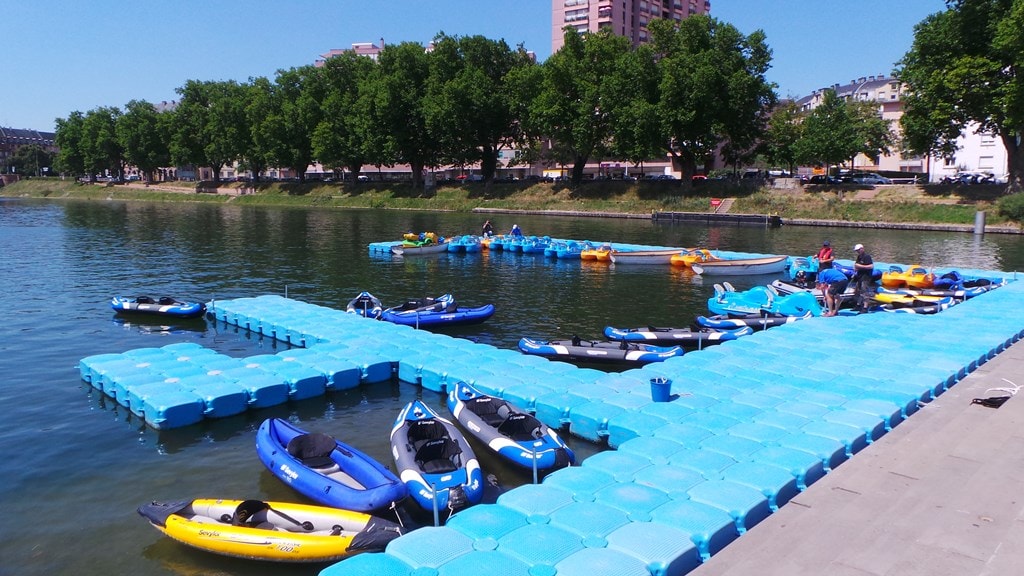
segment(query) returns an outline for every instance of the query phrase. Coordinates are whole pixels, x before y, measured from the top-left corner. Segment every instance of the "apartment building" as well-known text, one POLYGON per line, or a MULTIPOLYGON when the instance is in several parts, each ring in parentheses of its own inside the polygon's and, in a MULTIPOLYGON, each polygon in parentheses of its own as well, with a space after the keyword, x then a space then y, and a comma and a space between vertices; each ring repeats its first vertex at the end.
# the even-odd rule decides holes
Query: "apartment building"
POLYGON ((26 129, 17 129, 6 127, 0 127, 0 163, 5 162, 9 157, 13 156, 18 149, 23 146, 36 145, 49 152, 55 152, 58 150, 54 143, 55 133, 49 132, 41 132, 36 130, 26 129))
MULTIPOLYGON (((860 170, 896 172, 904 172, 927 175, 926 182, 939 182, 945 177, 953 177, 959 172, 974 172, 990 174, 1001 180, 1005 179, 1007 172, 1007 153, 1000 139, 991 134, 977 132, 977 125, 965 127, 957 141, 958 151, 952 158, 913 156, 903 156, 896 145, 890 154, 883 155, 875 162, 863 155, 856 157, 852 168, 860 170)), ((796 101, 804 113, 812 110, 822 102, 826 91, 833 90, 841 98, 858 101, 870 102, 876 105, 882 118, 888 121, 898 142, 900 135, 900 121, 904 110, 903 96, 908 88, 890 75, 881 74, 855 79, 846 84, 835 84, 815 91, 811 94, 796 101)))
POLYGON ((972 123, 965 128, 957 140, 958 150, 952 158, 931 157, 927 171, 929 182, 939 182, 946 178, 955 178, 959 174, 965 173, 991 175, 998 182, 1006 182, 1008 175, 1008 153, 1001 139, 994 134, 978 131, 978 124, 972 123))
MULTIPOLYGON (((899 120, 903 114, 903 104, 902 97, 906 87, 895 78, 882 74, 874 76, 861 77, 846 84, 836 84, 816 90, 811 94, 796 101, 802 112, 809 112, 822 103, 825 93, 830 90, 834 91, 838 97, 853 101, 869 102, 876 105, 880 116, 888 122, 895 137, 899 138, 899 120)), ((862 154, 855 158, 852 168, 860 170, 898 172, 923 173, 928 171, 929 159, 919 156, 905 157, 900 154, 896 146, 890 154, 881 156, 876 163, 862 154)))
POLYGON ((552 53, 557 52, 563 45, 563 29, 569 25, 581 33, 589 31, 594 32, 607 28, 615 34, 629 38, 635 46, 649 41, 647 24, 653 19, 668 19, 678 21, 692 15, 710 13, 711 5, 710 0, 552 0, 552 53))
POLYGON ((343 54, 351 52, 359 56, 364 56, 372 59, 377 60, 384 46, 384 39, 380 38, 380 46, 370 42, 358 43, 353 43, 350 49, 332 49, 322 55, 314 61, 314 66, 319 67, 323 67, 328 59, 343 54))

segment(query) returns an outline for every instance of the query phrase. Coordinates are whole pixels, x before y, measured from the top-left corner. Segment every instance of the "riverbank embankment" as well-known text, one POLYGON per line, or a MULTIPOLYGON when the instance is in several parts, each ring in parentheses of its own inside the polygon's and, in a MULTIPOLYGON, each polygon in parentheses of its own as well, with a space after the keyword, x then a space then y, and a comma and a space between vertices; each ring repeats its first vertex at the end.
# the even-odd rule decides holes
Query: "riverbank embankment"
POLYGON ((744 224, 744 218, 760 225, 778 225, 924 230, 974 233, 981 214, 986 234, 1024 234, 1024 227, 1000 215, 996 203, 1003 192, 989 186, 903 185, 867 188, 793 186, 784 189, 726 181, 713 181, 691 188, 682 188, 677 181, 635 182, 596 181, 572 189, 559 183, 447 183, 425 190, 390 182, 348 183, 324 182, 222 183, 218 185, 177 182, 158 183, 90 184, 66 180, 33 178, 0 188, 1 196, 99 200, 236 203, 250 205, 453 211, 491 213, 517 213, 577 217, 649 219, 664 215, 704 223, 744 224))

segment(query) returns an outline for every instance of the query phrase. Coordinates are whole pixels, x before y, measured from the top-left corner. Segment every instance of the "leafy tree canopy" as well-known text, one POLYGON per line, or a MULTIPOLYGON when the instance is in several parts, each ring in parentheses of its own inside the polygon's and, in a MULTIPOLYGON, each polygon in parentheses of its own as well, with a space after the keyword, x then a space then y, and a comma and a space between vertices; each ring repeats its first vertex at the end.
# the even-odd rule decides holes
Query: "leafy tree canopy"
POLYGON ((133 100, 126 105, 124 114, 118 118, 116 128, 117 139, 124 152, 124 158, 126 162, 133 165, 146 174, 148 180, 152 180, 153 174, 157 169, 170 165, 170 153, 168 145, 167 124, 162 116, 150 102, 133 100))
POLYGON ((909 151, 922 154, 933 153, 952 158, 957 150, 956 140, 965 129, 994 134, 1001 139, 1008 153, 1008 189, 1012 192, 1024 191, 1024 152, 1020 140, 1024 130, 1024 44, 1024 0, 947 0, 945 10, 928 17, 916 26, 912 48, 897 65, 896 76, 910 87, 910 93, 905 99, 905 114, 901 120, 904 146, 909 151))
POLYGON ((734 26, 704 15, 695 15, 677 23, 669 20, 653 20, 650 25, 655 52, 659 55, 660 83, 658 113, 664 127, 667 150, 683 173, 683 181, 688 184, 697 164, 710 157, 720 143, 727 143, 735 150, 751 149, 763 132, 769 112, 777 100, 773 86, 764 76, 770 66, 771 54, 761 30, 744 37, 734 26))

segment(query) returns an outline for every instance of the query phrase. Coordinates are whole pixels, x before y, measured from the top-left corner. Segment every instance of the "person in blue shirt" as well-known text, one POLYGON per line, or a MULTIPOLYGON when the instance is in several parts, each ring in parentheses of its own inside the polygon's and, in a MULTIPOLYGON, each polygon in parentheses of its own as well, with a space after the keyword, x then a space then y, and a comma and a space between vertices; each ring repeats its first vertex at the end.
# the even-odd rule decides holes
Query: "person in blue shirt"
POLYGON ((833 316, 837 315, 841 298, 848 286, 849 280, 846 275, 834 268, 827 268, 818 272, 817 277, 817 287, 822 293, 826 306, 826 310, 823 316, 833 316))
POLYGON ((522 238, 523 234, 521 230, 518 226, 518 224, 514 224, 510 232, 511 237, 522 238))

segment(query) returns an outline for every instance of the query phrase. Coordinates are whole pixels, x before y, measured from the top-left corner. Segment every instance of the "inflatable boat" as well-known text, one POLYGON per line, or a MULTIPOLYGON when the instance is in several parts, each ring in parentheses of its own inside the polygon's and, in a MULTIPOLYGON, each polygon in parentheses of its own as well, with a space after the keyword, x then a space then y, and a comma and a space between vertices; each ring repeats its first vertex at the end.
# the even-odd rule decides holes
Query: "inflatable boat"
POLYGON ((422 510, 438 512, 446 510, 450 513, 482 501, 484 487, 482 470, 469 443, 453 423, 441 417, 420 400, 415 400, 404 407, 399 414, 392 429, 390 438, 393 457, 401 478, 413 499, 422 510))
POLYGON ((489 318, 494 314, 495 308, 493 304, 472 308, 459 306, 451 294, 445 294, 436 298, 424 298, 407 301, 401 305, 384 309, 379 316, 383 320, 398 324, 422 327, 460 325, 481 323, 489 318))
POLYGON ((472 435, 504 459, 521 468, 544 472, 572 465, 575 461, 575 454, 557 433, 535 417, 502 399, 485 394, 465 382, 457 382, 448 394, 447 405, 458 423, 472 435))
POLYGON ((346 307, 346 312, 352 313, 371 318, 379 318, 384 309, 380 299, 368 292, 364 291, 349 301, 346 307))
POLYGON ((695 321, 699 326, 717 329, 735 329, 743 327, 749 327, 753 329, 763 329, 782 325, 813 317, 812 313, 808 312, 800 316, 791 316, 760 314, 751 314, 743 316, 718 315, 712 316, 698 316, 695 321))
POLYGON ((663 361, 676 356, 682 356, 684 352, 680 346, 664 347, 629 342, 597 341, 589 341, 574 337, 570 340, 543 341, 524 337, 518 343, 519 350, 523 353, 564 360, 595 362, 630 363, 640 365, 663 361))
POLYGON ((117 312, 121 313, 126 312, 178 318, 194 318, 202 316, 206 311, 206 304, 197 302, 184 302, 168 296, 153 298, 148 296, 128 297, 114 296, 111 301, 111 307, 117 312))
POLYGON ((184 544, 213 553, 241 558, 287 562, 334 562, 360 552, 383 551, 388 543, 401 534, 400 526, 392 522, 362 513, 319 506, 250 500, 196 499, 176 502, 153 502, 139 507, 137 511, 162 533, 184 544))
POLYGON ((633 328, 617 328, 608 326, 604 330, 604 335, 607 339, 615 341, 640 342, 661 346, 676 346, 701 347, 726 341, 731 340, 753 333, 753 329, 747 326, 728 329, 717 329, 704 327, 686 328, 656 327, 652 326, 633 328))
POLYGON ((326 506, 367 513, 391 507, 407 495, 406 487, 394 473, 366 454, 324 433, 309 433, 281 418, 269 418, 262 423, 256 434, 256 447, 259 458, 272 474, 304 496, 326 506))

